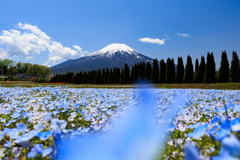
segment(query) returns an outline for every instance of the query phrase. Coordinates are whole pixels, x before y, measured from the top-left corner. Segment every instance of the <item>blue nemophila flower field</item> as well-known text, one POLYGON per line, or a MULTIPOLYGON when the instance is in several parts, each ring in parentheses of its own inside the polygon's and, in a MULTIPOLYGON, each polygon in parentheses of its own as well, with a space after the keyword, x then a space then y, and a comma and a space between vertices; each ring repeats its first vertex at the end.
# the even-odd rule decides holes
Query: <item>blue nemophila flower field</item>
POLYGON ((53 159, 54 157, 58 159, 67 159, 68 152, 63 152, 64 146, 72 146, 72 151, 76 152, 80 155, 84 155, 77 147, 88 148, 93 150, 97 153, 95 159, 99 158, 101 153, 102 157, 114 159, 118 156, 142 159, 151 159, 150 153, 158 155, 157 159, 239 159, 240 147, 240 101, 240 91, 207 90, 195 89, 145 89, 146 93, 143 95, 141 89, 83 89, 60 87, 46 87, 24 88, 21 87, 9 88, 0 87, 0 97, 1 101, 0 106, 0 157, 12 159, 53 159), (109 157, 103 154, 111 154, 103 146, 109 146, 110 143, 114 150, 109 157), (122 123, 117 122, 124 117, 129 117, 122 123), (78 142, 77 144, 67 141, 71 139, 78 142), (130 150, 133 155, 129 156, 126 150, 130 150), (131 117, 128 113, 139 113, 131 117), (99 151, 95 150, 97 145, 99 151), (154 141, 159 143, 149 143, 154 141), (132 140, 138 137, 140 137, 136 140, 132 140), (150 128, 148 124, 152 125, 150 128))

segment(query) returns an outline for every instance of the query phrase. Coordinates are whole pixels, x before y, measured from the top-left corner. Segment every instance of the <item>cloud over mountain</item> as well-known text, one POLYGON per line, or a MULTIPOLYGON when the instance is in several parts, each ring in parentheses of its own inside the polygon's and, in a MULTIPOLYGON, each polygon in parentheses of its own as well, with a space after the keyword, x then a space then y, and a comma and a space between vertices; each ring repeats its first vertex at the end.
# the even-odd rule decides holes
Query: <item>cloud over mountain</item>
POLYGON ((82 49, 82 48, 76 45, 73 45, 73 49, 68 47, 64 47, 60 42, 54 41, 44 32, 40 30, 37 26, 34 26, 30 24, 26 24, 18 23, 18 25, 14 28, 16 29, 10 29, 8 32, 7 30, 3 30, 1 35, 0 36, 0 45, 5 46, 6 49, 2 48, 0 48, 0 58, 8 58, 22 56, 26 58, 26 59, 33 58, 34 55, 39 54, 44 51, 49 51, 48 60, 45 64, 46 65, 50 63, 55 64, 69 59, 73 59, 78 58, 83 56, 82 49))

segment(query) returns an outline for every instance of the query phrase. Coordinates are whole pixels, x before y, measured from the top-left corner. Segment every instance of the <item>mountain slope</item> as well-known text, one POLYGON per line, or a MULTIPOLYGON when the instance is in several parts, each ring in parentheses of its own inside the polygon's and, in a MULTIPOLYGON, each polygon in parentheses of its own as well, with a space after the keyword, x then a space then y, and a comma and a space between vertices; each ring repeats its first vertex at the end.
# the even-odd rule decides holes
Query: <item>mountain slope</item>
POLYGON ((65 73, 69 71, 75 72, 95 70, 110 67, 108 68, 119 67, 123 67, 125 63, 127 63, 131 70, 131 66, 137 63, 143 62, 143 61, 152 63, 153 59, 142 54, 141 54, 128 46, 124 44, 114 43, 113 43, 98 51, 77 59, 67 61, 51 67, 51 69, 54 74, 57 73, 65 73))

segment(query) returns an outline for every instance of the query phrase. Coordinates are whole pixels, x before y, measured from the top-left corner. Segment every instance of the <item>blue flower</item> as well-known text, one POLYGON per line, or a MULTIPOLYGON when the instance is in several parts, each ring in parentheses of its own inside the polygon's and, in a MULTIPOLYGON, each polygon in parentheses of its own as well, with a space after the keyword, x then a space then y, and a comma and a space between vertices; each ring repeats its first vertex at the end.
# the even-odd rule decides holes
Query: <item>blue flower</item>
POLYGON ((61 138, 62 132, 62 130, 61 129, 57 129, 52 132, 53 137, 57 139, 61 138))
POLYGON ((0 133, 0 142, 5 136, 5 132, 1 132, 3 133, 0 133))
POLYGON ((46 131, 48 132, 39 132, 36 136, 40 139, 44 141, 48 139, 52 134, 50 131, 46 131))
POLYGON ((40 131, 44 130, 45 128, 45 127, 43 123, 39 123, 34 126, 35 130, 40 131))
POLYGON ((65 128, 67 124, 68 123, 64 120, 52 119, 51 124, 51 128, 56 129, 65 129, 65 128))
POLYGON ((240 142, 234 134, 232 134, 228 137, 225 137, 222 141, 221 143, 223 148, 227 151, 228 151, 230 155, 235 156, 240 156, 240 142))
POLYGON ((230 123, 228 119, 226 119, 226 120, 221 122, 221 124, 217 137, 218 135, 218 139, 222 139, 227 136, 231 133, 230 123))
POLYGON ((50 122, 52 119, 52 115, 51 117, 52 113, 48 113, 44 116, 44 120, 48 122, 50 122))
POLYGON ((196 139, 202 137, 205 133, 208 127, 208 124, 206 124, 201 126, 200 126, 196 128, 195 128, 194 132, 188 134, 188 137, 191 137, 196 139))
POLYGON ((213 125, 213 126, 217 124, 219 124, 217 123, 221 121, 221 117, 217 115, 215 115, 213 119, 211 121, 211 125, 213 125))
POLYGON ((24 133, 28 128, 27 126, 22 123, 19 123, 17 127, 17 129, 20 133, 24 133))
POLYGON ((233 157, 230 155, 229 154, 227 151, 222 148, 221 148, 219 156, 216 156, 212 157, 212 160, 238 160, 238 158, 233 157))
POLYGON ((240 118, 236 118, 230 122, 232 130, 237 132, 240 131, 240 118))
POLYGON ((27 141, 33 138, 34 136, 38 134, 38 131, 34 130, 33 130, 29 131, 29 132, 24 134, 20 137, 15 140, 16 143, 19 143, 27 141))
POLYGON ((50 154, 50 153, 54 150, 50 147, 46 149, 43 149, 43 145, 42 144, 38 144, 34 146, 31 150, 31 152, 30 152, 26 155, 30 158, 33 158, 37 156, 41 156, 44 157, 50 154))
POLYGON ((185 160, 199 160, 199 152, 196 146, 190 143, 186 143, 184 148, 185 156, 185 160))
POLYGON ((5 148, 11 148, 12 146, 12 142, 10 141, 6 141, 4 145, 2 146, 5 148))

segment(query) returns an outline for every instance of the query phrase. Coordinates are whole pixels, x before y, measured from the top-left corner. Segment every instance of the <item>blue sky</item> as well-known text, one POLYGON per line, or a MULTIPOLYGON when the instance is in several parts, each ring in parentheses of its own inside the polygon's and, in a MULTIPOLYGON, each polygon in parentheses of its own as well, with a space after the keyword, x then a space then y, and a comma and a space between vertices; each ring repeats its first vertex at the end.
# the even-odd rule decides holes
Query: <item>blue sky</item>
POLYGON ((100 49, 112 43, 122 43, 126 44, 137 51, 152 58, 165 59, 173 57, 177 64, 177 56, 182 56, 185 64, 188 53, 192 58, 194 64, 196 57, 200 59, 203 54, 206 58, 207 52, 213 52, 215 57, 216 67, 219 68, 221 58, 221 54, 223 50, 227 51, 229 62, 231 59, 233 49, 240 55, 240 1, 236 0, 226 1, 228 0, 196 0, 192 1, 186 0, 158 0, 154 1, 146 0, 92 0, 86 1, 68 0, 43 0, 39 1, 25 0, 0 1, 0 58, 10 58, 16 61, 28 62, 32 63, 52 65, 62 62, 70 58, 76 58, 100 49), (159 39, 157 43, 144 43, 138 40, 142 38, 159 39), (189 35, 188 37, 178 35, 178 33, 189 35))

